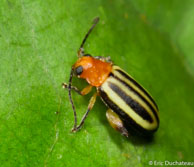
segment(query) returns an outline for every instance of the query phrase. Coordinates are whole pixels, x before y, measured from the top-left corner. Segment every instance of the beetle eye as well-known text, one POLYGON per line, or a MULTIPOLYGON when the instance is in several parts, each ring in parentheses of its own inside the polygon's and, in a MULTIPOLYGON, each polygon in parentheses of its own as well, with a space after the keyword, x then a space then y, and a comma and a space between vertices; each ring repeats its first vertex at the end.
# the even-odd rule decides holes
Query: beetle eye
POLYGON ((75 70, 75 74, 77 75, 81 75, 81 74, 83 71, 83 67, 82 66, 78 66, 75 70))

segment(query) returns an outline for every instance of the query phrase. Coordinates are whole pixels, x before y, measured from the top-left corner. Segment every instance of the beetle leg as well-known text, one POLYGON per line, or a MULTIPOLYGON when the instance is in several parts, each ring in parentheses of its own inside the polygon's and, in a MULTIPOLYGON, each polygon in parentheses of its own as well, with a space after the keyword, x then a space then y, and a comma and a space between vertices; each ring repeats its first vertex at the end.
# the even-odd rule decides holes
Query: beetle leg
POLYGON ((93 58, 100 60, 104 62, 113 63, 110 57, 111 56, 105 57, 100 56, 96 56, 93 58))
POLYGON ((116 130, 118 131, 123 135, 127 137, 128 137, 128 132, 126 128, 125 128, 121 119, 120 118, 113 110, 109 109, 108 109, 106 113, 106 116, 110 125, 116 130))
POLYGON ((112 63, 113 64, 112 60, 111 60, 110 56, 106 57, 105 58, 106 62, 112 63))
POLYGON ((73 127, 72 132, 76 132, 81 129, 82 125, 83 125, 85 120, 87 117, 89 112, 93 107, 95 103, 97 95, 97 93, 95 93, 91 98, 86 112, 82 118, 82 119, 79 125, 77 126, 74 125, 74 129, 73 127))
MULTIPOLYGON (((91 92, 93 86, 89 85, 87 86, 80 91, 77 87, 73 86, 71 86, 71 89, 78 93, 79 94, 83 96, 86 95, 91 92)), ((68 84, 64 83, 62 83, 62 87, 66 89, 68 89, 68 84)))
POLYGON ((82 96, 86 95, 91 92, 93 86, 90 85, 86 86, 83 90, 82 88, 81 95, 84 95, 82 96))

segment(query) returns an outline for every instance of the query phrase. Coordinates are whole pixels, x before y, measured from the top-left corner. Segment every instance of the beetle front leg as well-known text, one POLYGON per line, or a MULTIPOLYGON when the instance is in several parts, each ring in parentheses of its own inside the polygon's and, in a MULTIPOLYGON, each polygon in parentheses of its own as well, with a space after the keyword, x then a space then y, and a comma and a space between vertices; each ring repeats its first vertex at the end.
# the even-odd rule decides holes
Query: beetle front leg
MULTIPOLYGON (((78 93, 79 94, 83 96, 86 95, 91 92, 93 86, 89 85, 87 86, 80 91, 77 87, 73 86, 71 86, 71 89, 78 93)), ((68 84, 64 83, 62 83, 62 87, 65 89, 68 89, 68 84)))
POLYGON ((113 110, 109 109, 108 109, 106 113, 106 116, 110 125, 116 130, 118 131, 123 135, 127 137, 128 137, 128 132, 126 128, 125 128, 121 119, 120 118, 113 110))
POLYGON ((82 119, 79 125, 77 126, 74 125, 74 129, 73 127, 72 132, 76 132, 81 129, 82 125, 83 127, 84 122, 87 117, 89 112, 90 112, 94 105, 96 100, 97 94, 96 92, 91 98, 86 112, 82 118, 82 119))

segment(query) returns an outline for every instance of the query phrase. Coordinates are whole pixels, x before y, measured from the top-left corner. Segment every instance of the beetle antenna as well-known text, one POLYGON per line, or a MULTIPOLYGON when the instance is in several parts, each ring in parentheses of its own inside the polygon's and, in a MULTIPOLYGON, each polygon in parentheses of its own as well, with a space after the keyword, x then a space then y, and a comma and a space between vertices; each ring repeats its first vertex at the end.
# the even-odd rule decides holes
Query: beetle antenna
POLYGON ((74 114, 74 129, 76 129, 77 125, 77 117, 74 104, 73 102, 71 93, 72 85, 73 72, 74 72, 73 68, 72 67, 69 80, 68 89, 68 93, 69 97, 72 107, 74 114))
POLYGON ((99 21, 99 19, 101 18, 97 17, 93 20, 93 24, 85 36, 82 42, 78 52, 78 57, 82 57, 80 55, 84 54, 83 53, 83 47, 89 35, 92 31, 96 25, 99 21))

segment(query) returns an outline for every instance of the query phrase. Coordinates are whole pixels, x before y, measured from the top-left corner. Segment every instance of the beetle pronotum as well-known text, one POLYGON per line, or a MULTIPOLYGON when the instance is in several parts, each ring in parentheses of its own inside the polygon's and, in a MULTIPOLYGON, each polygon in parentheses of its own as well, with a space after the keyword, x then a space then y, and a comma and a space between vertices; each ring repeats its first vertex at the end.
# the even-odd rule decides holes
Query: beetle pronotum
POLYGON ((96 100, 97 95, 101 97, 102 101, 105 103, 108 108, 106 115, 108 121, 112 127, 118 131, 123 135, 128 137, 130 131, 136 132, 139 134, 146 136, 152 135, 158 128, 159 124, 159 117, 158 108, 152 97, 148 94, 146 90, 141 86, 127 73, 118 66, 113 64, 109 57, 93 57, 89 54, 85 54, 83 48, 87 38, 91 32, 98 22, 100 18, 95 18, 93 24, 85 36, 78 51, 78 59, 72 67, 68 84, 63 83, 63 88, 67 88, 69 93, 69 98, 73 109, 74 115, 74 126, 72 130, 74 132, 78 131, 82 126, 89 112, 92 108, 96 100), (84 96, 89 93, 92 89, 92 87, 96 87, 97 92, 91 97, 88 107, 86 112, 82 118, 81 123, 77 126, 77 117, 74 105, 71 94, 71 89, 84 96), (72 80, 74 74, 79 78, 85 79, 90 84, 81 91, 73 85, 72 87, 72 80))

